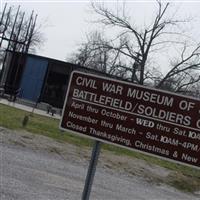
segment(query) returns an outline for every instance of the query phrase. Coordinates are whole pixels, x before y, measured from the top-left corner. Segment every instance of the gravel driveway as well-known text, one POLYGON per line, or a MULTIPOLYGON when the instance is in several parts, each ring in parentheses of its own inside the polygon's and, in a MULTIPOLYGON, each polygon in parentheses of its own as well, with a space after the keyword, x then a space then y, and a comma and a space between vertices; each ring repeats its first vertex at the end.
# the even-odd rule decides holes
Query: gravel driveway
MULTIPOLYGON (((25 132, 17 132, 6 129, 0 127, 0 151, 1 155, 0 170, 0 200, 79 200, 81 197, 90 156, 91 149, 85 149, 69 144, 57 142, 49 138, 43 136, 35 135, 25 132)), ((153 167, 142 161, 135 159, 129 161, 127 157, 121 158, 119 156, 113 155, 109 152, 103 151, 100 156, 98 165, 91 194, 91 200, 180 200, 195 200, 200 199, 200 197, 180 192, 175 189, 168 186, 149 181, 144 178, 144 173, 165 178, 171 171, 157 167, 153 167), (119 167, 124 163, 128 163, 127 167, 132 169, 136 175, 127 172, 123 167, 119 167)))

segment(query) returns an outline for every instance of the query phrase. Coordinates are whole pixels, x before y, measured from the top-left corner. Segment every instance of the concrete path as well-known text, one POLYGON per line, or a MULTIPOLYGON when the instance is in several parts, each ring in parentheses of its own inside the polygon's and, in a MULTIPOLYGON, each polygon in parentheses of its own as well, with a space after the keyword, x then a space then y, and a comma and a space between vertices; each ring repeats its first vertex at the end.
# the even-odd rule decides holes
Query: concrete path
POLYGON ((61 117, 61 115, 55 114, 52 116, 49 112, 49 114, 45 111, 40 109, 34 108, 30 106, 25 105, 15 102, 8 101, 7 99, 0 98, 0 103, 6 105, 10 106, 26 111, 30 112, 34 112, 34 113, 48 117, 57 118, 55 119, 60 119, 61 117))

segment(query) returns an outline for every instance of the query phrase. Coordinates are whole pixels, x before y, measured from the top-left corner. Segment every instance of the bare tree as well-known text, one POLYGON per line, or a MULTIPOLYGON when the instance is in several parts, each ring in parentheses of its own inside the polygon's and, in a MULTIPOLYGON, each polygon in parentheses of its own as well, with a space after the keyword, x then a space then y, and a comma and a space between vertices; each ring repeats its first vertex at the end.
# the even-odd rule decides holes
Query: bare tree
MULTIPOLYGON (((199 81, 199 76, 197 76, 195 70, 199 70, 200 65, 199 52, 200 45, 198 45, 192 49, 192 48, 186 45, 185 41, 189 38, 181 32, 183 30, 178 30, 179 26, 191 21, 186 19, 183 20, 179 19, 175 19, 175 15, 172 17, 168 17, 168 10, 170 10, 170 3, 161 3, 161 1, 156 1, 157 6, 154 18, 150 24, 143 27, 138 27, 131 21, 131 17, 128 17, 124 6, 118 10, 113 10, 107 7, 102 3, 92 3, 92 9, 100 18, 96 21, 109 28, 109 29, 114 28, 118 30, 118 34, 110 40, 105 41, 101 39, 93 41, 93 47, 95 44, 95 51, 101 51, 103 50, 110 53, 107 56, 107 72, 117 71, 117 69, 123 69, 123 76, 130 80, 139 84, 147 84, 156 82, 156 88, 163 88, 167 89, 167 85, 171 82, 170 90, 181 92, 187 91, 189 87, 199 81), (159 56, 159 51, 176 44, 181 51, 180 55, 176 59, 176 60, 170 63, 170 70, 164 75, 158 70, 151 66, 150 61, 155 57, 159 56), (109 57, 114 57, 115 54, 115 61, 113 65, 108 65, 109 57)), ((91 46, 91 41, 87 41, 83 47, 87 47, 91 46)), ((88 57, 86 53, 84 57, 88 57)), ((84 53, 84 48, 81 49, 84 53)))
POLYGON ((120 64, 121 63, 120 58, 120 52, 112 48, 110 48, 110 41, 106 40, 104 36, 100 33, 99 32, 96 32, 92 33, 87 36, 87 40, 86 42, 81 44, 79 49, 78 49, 77 53, 73 54, 70 61, 79 65, 91 68, 110 74, 117 76, 123 77, 123 75, 126 75, 127 70, 131 70, 128 67, 126 68, 124 63, 120 64))
POLYGON ((200 68, 200 46, 198 46, 194 49, 192 51, 191 49, 189 53, 186 53, 187 48, 184 44, 184 46, 181 52, 180 58, 178 58, 174 61, 171 62, 171 68, 166 75, 162 77, 156 87, 158 88, 162 88, 165 82, 166 82, 171 79, 174 79, 174 91, 183 93, 188 91, 188 87, 189 88, 194 84, 200 81, 200 76, 199 72, 200 68))
POLYGON ((7 48, 7 43, 9 43, 9 50, 17 51, 21 51, 23 48, 23 51, 34 51, 37 46, 41 45, 44 41, 44 36, 41 30, 42 30, 42 26, 37 24, 36 22, 37 18, 37 15, 34 15, 34 11, 33 10, 30 16, 25 15, 24 11, 20 10, 20 6, 17 8, 10 6, 8 9, 6 4, 3 11, 0 14, 0 25, 1 29, 0 38, 1 49, 6 48, 7 48))
POLYGON ((3 10, 0 14, 0 68, 0 85, 6 89, 10 93, 17 94, 19 85, 18 79, 20 75, 20 71, 21 63, 25 62, 26 56, 27 53, 35 51, 36 47, 38 47, 44 40, 43 34, 41 31, 42 26, 38 26, 36 22, 37 22, 37 15, 32 11, 31 15, 27 15, 20 9, 20 5, 16 8, 11 5, 8 9, 6 3, 3 10), (17 58, 17 62, 14 55, 15 52, 21 53, 17 58), (7 80, 11 73, 14 74, 14 78, 7 80), (8 62, 10 67, 10 71, 5 69, 8 69, 8 62))

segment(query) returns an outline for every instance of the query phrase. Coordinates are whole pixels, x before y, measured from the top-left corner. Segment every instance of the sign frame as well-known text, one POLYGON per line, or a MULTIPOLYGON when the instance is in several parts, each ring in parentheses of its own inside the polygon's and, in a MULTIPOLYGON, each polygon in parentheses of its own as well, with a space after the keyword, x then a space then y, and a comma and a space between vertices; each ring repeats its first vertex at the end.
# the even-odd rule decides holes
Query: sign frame
MULTIPOLYGON (((61 119, 59 124, 59 128, 64 131, 70 132, 77 135, 90 139, 109 144, 113 145, 133 151, 158 158, 164 160, 175 163, 183 165, 190 167, 192 167, 196 169, 200 169, 198 166, 175 160, 171 158, 163 157, 162 156, 151 153, 141 150, 133 148, 112 142, 102 139, 98 138, 94 136, 87 135, 83 133, 69 129, 62 127, 62 123, 65 112, 65 109, 67 105, 67 102, 69 98, 69 94, 71 89, 72 79, 75 73, 82 74, 88 76, 89 76, 92 78, 99 78, 106 81, 106 80, 111 81, 117 82, 121 84, 124 84, 128 86, 135 86, 141 88, 145 90, 146 89, 157 92, 160 92, 164 94, 173 95, 191 100, 200 101, 199 99, 192 97, 185 96, 180 94, 178 94, 171 92, 159 89, 151 88, 146 86, 134 84, 135 83, 128 82, 121 80, 115 79, 110 77, 106 77, 98 74, 88 73, 81 71, 75 70, 71 73, 68 85, 68 87, 65 99, 63 108, 62 113, 61 119)), ((183 126, 179 125, 179 126, 184 128, 186 126, 183 126)), ((144 118, 148 118, 147 116, 143 116, 144 118)), ((170 122, 166 122, 164 123, 169 123, 170 125, 170 122)), ((187 127, 185 128, 189 128, 191 127, 187 127)), ((120 112, 122 112, 121 109, 120 112)))

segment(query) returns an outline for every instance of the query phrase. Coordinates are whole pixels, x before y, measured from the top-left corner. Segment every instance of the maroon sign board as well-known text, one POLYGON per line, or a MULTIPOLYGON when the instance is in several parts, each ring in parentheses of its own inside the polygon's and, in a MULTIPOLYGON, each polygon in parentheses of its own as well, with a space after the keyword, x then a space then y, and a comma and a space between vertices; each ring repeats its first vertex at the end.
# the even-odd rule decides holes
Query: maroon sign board
POLYGON ((72 132, 101 141, 110 143, 133 150, 152 155, 162 158, 199 168, 200 166, 200 103, 197 99, 191 98, 160 90, 150 88, 109 78, 82 72, 74 71, 71 76, 69 86, 64 105, 62 117, 60 124, 61 129, 72 132))

